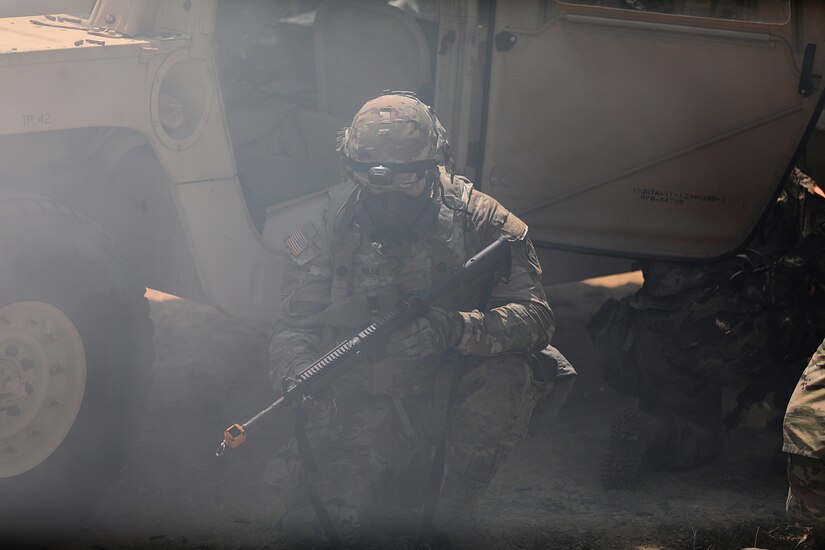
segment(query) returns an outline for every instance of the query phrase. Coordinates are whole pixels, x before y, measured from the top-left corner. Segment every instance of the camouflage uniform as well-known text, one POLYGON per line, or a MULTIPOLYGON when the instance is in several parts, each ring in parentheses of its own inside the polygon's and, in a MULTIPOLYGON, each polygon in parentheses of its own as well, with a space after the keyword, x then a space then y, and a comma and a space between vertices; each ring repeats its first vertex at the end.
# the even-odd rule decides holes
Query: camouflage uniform
MULTIPOLYGON (((788 468, 789 490, 786 507, 789 517, 813 528, 810 538, 805 540, 805 548, 825 548, 825 341, 823 341, 811 358, 799 379, 787 406, 783 424, 783 451, 788 453, 788 468)), ((821 254, 821 244, 825 239, 825 227, 822 222, 825 205, 819 197, 815 182, 798 172, 796 177, 811 198, 807 201, 805 221, 801 231, 807 240, 804 265, 815 275, 809 298, 819 318, 817 324, 820 328, 825 326, 822 317, 825 313, 825 308, 821 307, 822 283, 825 279, 825 255, 821 254)))
POLYGON ((825 341, 823 341, 803 373, 788 405, 784 420, 783 441, 783 451, 789 453, 788 474, 790 487, 787 502, 787 509, 789 516, 815 528, 821 533, 825 534, 825 341))
MULTIPOLYGON (((308 438, 320 471, 313 484, 342 537, 380 537, 382 528, 395 537, 418 526, 430 486, 429 479, 436 447, 446 438, 446 465, 435 515, 436 527, 462 529, 489 482, 518 439, 526 432, 533 407, 552 388, 551 377, 543 375, 536 354, 548 345, 555 324, 541 284, 541 270, 531 243, 526 238, 527 226, 491 198, 475 190, 466 179, 450 176, 441 166, 439 174, 446 204, 440 204, 434 228, 423 239, 404 244, 372 242, 353 215, 360 188, 350 188, 348 196, 333 197, 321 220, 307 223, 293 238, 292 260, 285 283, 282 324, 270 340, 271 378, 277 390, 282 378, 311 363, 322 351, 375 320, 404 293, 428 291, 479 250, 503 234, 513 237, 509 266, 500 279, 475 281, 442 298, 435 306, 444 311, 461 313, 439 317, 454 320, 456 327, 450 350, 434 357, 414 358, 393 356, 377 361, 359 360, 334 384, 335 410, 307 428, 308 438)), ((283 529, 300 538, 318 536, 317 525, 303 486, 308 480, 293 445, 282 452, 280 464, 273 471, 272 480, 289 494, 283 529)))

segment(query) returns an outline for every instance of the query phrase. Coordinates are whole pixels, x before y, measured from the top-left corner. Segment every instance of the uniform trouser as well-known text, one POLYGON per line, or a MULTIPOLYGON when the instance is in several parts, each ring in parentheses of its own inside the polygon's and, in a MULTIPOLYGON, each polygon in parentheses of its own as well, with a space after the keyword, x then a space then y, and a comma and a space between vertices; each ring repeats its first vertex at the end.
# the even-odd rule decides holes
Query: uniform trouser
POLYGON ((825 536, 825 461, 796 454, 789 454, 788 467, 789 490, 786 505, 786 509, 789 517, 813 528, 825 536))
MULTIPOLYGON (((434 486, 439 493, 434 520, 436 528, 460 529, 467 526, 488 484, 516 443, 526 433, 533 406, 547 389, 534 380, 530 355, 508 353, 489 358, 464 359, 450 399, 451 369, 435 364, 429 390, 412 395, 371 395, 367 392, 351 391, 360 385, 350 379, 349 390, 335 392, 339 410, 335 421, 326 426, 308 426, 306 432, 319 470, 312 483, 340 536, 345 540, 414 538, 420 531, 430 489, 434 486), (445 444, 444 475, 433 478, 433 459, 439 444, 445 444)), ((291 478, 292 483, 276 479, 275 484, 286 490, 282 529, 291 539, 316 540, 323 537, 308 498, 306 473, 293 446, 282 453, 285 474, 291 478)))

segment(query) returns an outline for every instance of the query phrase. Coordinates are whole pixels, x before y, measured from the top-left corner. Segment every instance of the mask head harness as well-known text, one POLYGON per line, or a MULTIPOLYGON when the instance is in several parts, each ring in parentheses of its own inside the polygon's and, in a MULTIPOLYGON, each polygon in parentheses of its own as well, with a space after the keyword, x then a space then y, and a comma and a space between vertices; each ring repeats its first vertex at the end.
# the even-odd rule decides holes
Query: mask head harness
POLYGON ((348 169, 352 172, 361 172, 367 174, 369 184, 376 186, 391 186, 394 181, 395 175, 410 174, 416 174, 416 180, 422 179, 430 172, 437 168, 438 161, 428 159, 409 163, 398 164, 394 163, 388 163, 376 164, 347 160, 348 169))

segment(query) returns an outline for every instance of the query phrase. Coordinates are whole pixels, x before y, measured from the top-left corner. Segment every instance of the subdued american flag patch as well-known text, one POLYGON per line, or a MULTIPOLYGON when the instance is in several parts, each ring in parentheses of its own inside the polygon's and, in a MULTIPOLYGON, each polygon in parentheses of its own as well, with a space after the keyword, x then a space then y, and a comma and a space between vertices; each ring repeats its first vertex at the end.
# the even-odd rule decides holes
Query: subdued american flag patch
POLYGON ((294 257, 299 256, 309 245, 309 241, 303 234, 302 230, 297 230, 296 232, 284 239, 285 245, 290 254, 294 257))

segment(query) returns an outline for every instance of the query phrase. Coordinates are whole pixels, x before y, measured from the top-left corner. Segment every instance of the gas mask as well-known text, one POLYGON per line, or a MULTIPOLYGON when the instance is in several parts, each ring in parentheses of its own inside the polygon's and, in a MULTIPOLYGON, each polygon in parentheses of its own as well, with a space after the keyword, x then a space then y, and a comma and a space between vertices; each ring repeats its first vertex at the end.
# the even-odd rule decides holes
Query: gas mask
POLYGON ((394 167, 385 165, 370 166, 365 172, 358 172, 353 175, 360 188, 359 196, 356 206, 356 219, 370 238, 380 242, 412 243, 427 235, 434 227, 439 210, 439 205, 436 199, 432 196, 434 180, 431 169, 433 165, 428 162, 426 166, 422 162, 420 166, 407 165, 394 167), (401 190, 422 184, 423 179, 427 188, 415 196, 406 193, 401 190))

